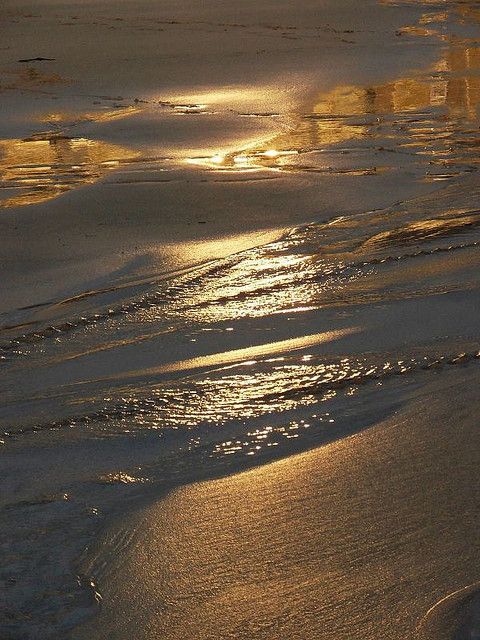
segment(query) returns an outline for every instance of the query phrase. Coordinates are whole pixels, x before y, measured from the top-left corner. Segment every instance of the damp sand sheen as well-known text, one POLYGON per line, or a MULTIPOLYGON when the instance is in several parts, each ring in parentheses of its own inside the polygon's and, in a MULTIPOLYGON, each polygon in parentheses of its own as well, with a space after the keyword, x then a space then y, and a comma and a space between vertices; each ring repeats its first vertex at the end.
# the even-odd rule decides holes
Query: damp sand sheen
POLYGON ((78 4, 8 0, 1 10, 0 85, 0 224, 1 250, 0 344, 1 562, 0 636, 10 639, 181 640, 253 639, 466 640, 480 635, 479 482, 478 436, 480 211, 479 205, 480 9, 476 2, 399 0, 216 3, 127 1, 78 4))

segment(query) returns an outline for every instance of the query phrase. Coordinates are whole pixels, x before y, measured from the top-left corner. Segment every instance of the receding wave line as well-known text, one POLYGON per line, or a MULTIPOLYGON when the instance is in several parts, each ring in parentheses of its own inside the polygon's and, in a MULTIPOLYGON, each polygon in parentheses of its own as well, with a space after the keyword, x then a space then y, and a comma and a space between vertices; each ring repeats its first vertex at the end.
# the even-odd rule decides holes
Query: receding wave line
MULTIPOLYGON (((0 344, 0 359, 7 359, 7 354, 15 351, 21 345, 33 344, 120 317, 166 303, 190 288, 200 279, 213 277, 219 272, 233 265, 230 259, 227 265, 223 259, 220 264, 214 266, 193 278, 189 278, 186 282, 173 283, 161 292, 156 291, 145 295, 139 299, 124 303, 90 315, 82 316, 36 330, 21 334, 10 340, 0 344)), ((342 263, 336 266, 327 267, 324 273, 305 274, 301 283, 319 282, 326 281, 333 277, 342 275, 351 270, 361 269, 366 267, 391 263, 397 263, 407 260, 475 248, 480 246, 479 240, 454 245, 442 246, 396 255, 391 255, 355 262, 356 261, 342 263)), ((220 304, 227 301, 244 300, 275 291, 280 291, 292 287, 292 281, 273 283, 267 287, 262 287, 225 296, 218 296, 213 300, 207 300, 189 303, 188 307, 204 307, 213 304, 220 304)), ((240 261, 242 257, 237 257, 236 262, 240 261)), ((82 299, 80 295, 73 299, 82 299)), ((4 327, 8 329, 15 327, 4 327)))
MULTIPOLYGON (((257 403, 267 403, 275 399, 298 399, 304 396, 328 394, 332 391, 339 391, 380 382, 394 377, 432 371, 440 371, 453 366, 467 365, 480 361, 480 349, 437 357, 409 358, 375 365, 366 363, 362 370, 357 370, 351 373, 341 372, 334 379, 330 373, 325 379, 301 380, 302 384, 283 390, 261 394, 255 398, 257 403)), ((1 436, 15 438, 24 435, 47 431, 53 431, 76 428, 121 419, 145 417, 145 413, 168 412, 171 405, 171 397, 175 398, 175 388, 172 393, 143 399, 136 397, 131 401, 125 400, 119 405, 104 408, 88 414, 73 416, 63 419, 12 430, 8 429, 1 432, 1 436)), ((222 362, 216 362, 216 364, 228 364, 232 361, 227 358, 222 362)), ((195 362, 191 362, 192 368, 195 368, 195 362)), ((199 391, 193 390, 195 396, 199 391)), ((168 429, 168 421, 164 426, 168 429)))
POLYGON ((480 581, 460 588, 442 598, 430 608, 418 624, 416 630, 416 639, 421 640, 473 640, 480 637, 480 581))

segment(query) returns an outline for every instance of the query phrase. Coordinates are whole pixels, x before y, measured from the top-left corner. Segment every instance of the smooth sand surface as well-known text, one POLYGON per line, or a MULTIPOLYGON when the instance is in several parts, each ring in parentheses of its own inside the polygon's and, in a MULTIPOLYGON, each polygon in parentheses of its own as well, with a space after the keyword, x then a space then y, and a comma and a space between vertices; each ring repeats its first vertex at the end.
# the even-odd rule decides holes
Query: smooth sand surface
POLYGON ((180 488, 161 501, 135 515, 130 522, 106 535, 99 553, 89 568, 105 587, 105 600, 99 617, 73 636, 77 640, 133 637, 142 640, 176 639, 269 638, 400 640, 414 638, 417 625, 422 629, 422 638, 449 638, 445 615, 436 625, 421 623, 425 612, 442 596, 478 579, 479 543, 478 412, 477 373, 471 370, 437 382, 400 412, 367 431, 316 450, 237 475, 180 488))

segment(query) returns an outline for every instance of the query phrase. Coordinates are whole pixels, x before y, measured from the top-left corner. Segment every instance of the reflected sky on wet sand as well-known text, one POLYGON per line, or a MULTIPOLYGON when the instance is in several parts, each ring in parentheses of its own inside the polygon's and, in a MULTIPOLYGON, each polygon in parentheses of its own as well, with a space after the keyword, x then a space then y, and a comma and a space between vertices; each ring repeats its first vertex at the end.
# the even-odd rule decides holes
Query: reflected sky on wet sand
MULTIPOLYGON (((441 44, 442 55, 433 66, 409 71, 407 75, 381 84, 369 86, 340 85, 325 93, 319 92, 313 102, 288 115, 288 123, 278 121, 284 131, 269 138, 265 136, 235 150, 235 140, 211 153, 185 158, 188 166, 205 171, 242 173, 267 171, 316 174, 322 179, 329 176, 369 176, 408 169, 418 181, 436 182, 452 180, 456 176, 476 170, 478 165, 477 142, 478 109, 480 102, 480 55, 474 39, 458 35, 453 27, 479 21, 479 11, 465 4, 450 3, 441 11, 426 11, 416 25, 406 26, 395 34, 399 40, 407 38, 431 39, 441 44)), ((157 153, 146 157, 139 151, 98 138, 75 137, 75 126, 92 123, 97 126, 118 119, 133 118, 146 115, 167 125, 170 118, 180 115, 186 118, 202 118, 204 123, 223 114, 239 119, 247 118, 276 120, 278 113, 243 113, 229 107, 230 102, 239 103, 252 99, 252 88, 225 88, 188 96, 178 96, 169 100, 136 101, 129 105, 124 101, 112 108, 82 113, 53 111, 38 118, 51 128, 25 140, 0 140, 0 172, 3 190, 0 206, 9 207, 46 201, 72 189, 101 179, 110 167, 125 168, 134 159, 137 172, 143 160, 150 170, 166 171, 182 166, 182 151, 169 148, 167 155, 174 160, 162 158, 161 128, 156 143, 157 153)))

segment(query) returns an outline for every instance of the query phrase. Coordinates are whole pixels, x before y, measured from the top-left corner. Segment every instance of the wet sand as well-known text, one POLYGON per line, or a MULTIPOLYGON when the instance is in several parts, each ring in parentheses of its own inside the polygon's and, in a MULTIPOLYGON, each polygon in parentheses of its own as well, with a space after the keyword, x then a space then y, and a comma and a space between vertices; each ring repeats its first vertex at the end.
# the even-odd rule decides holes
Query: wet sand
POLYGON ((462 618, 462 597, 447 609, 424 617, 437 600, 478 579, 479 545, 478 410, 478 371, 471 369, 436 382, 397 413, 366 431, 318 449, 230 477, 179 488, 158 503, 137 513, 128 526, 121 525, 105 535, 99 552, 88 567, 106 587, 104 605, 98 619, 73 636, 76 640, 135 637, 140 640, 229 638, 384 639, 391 640, 449 638, 462 618))
MULTIPOLYGON (((308 171, 271 172, 283 158, 247 158, 251 172, 212 172, 205 160, 223 158, 226 154, 278 150, 273 145, 280 134, 283 150, 295 152, 335 142, 335 132, 312 130, 290 141, 287 132, 297 131, 319 97, 338 86, 370 86, 412 72, 419 66, 427 69, 434 56, 431 45, 420 38, 414 49, 404 44, 411 36, 395 37, 395 31, 416 12, 410 7, 386 9, 375 3, 334 2, 302 3, 301 11, 293 4, 279 8, 276 3, 221 4, 212 1, 201 7, 186 3, 117 3, 112 1, 99 4, 6 3, 2 11, 1 91, 4 115, 0 131, 0 172, 3 176, 1 228, 4 278, 0 311, 6 311, 149 275, 188 266, 261 242, 258 231, 279 235, 283 229, 323 216, 386 206, 401 198, 409 181, 387 175, 337 175, 338 158, 322 157, 324 176, 308 171), (17 62, 38 56, 54 60, 17 62), (378 46, 385 64, 376 64, 378 46)), ((369 157, 359 168, 360 174, 371 171, 376 161, 369 157)), ((421 185, 413 185, 410 194, 421 191, 421 185)))
POLYGON ((480 16, 476 2, 322 0, 302 2, 174 2, 6 1, 0 10, 2 41, 0 48, 0 222, 2 274, 0 308, 0 445, 1 504, 0 635, 17 640, 163 638, 440 638, 462 640, 477 632, 478 564, 477 438, 479 338, 479 196, 480 16))

